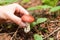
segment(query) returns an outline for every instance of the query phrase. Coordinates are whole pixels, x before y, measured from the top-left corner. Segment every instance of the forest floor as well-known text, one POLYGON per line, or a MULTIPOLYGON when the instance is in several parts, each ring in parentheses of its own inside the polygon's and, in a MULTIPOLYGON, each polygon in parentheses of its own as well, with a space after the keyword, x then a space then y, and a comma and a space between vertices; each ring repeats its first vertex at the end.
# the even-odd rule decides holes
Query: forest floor
MULTIPOLYGON (((48 14, 48 9, 45 10, 47 11, 43 10, 38 10, 30 11, 28 12, 32 14, 33 13, 34 13, 33 16, 36 17, 38 16, 44 18, 44 17, 48 19, 47 21, 39 24, 34 27, 29 31, 31 32, 25 33, 23 29, 24 28, 18 28, 18 25, 14 24, 16 23, 12 23, 8 22, 10 23, 5 22, 1 24, 0 25, 0 40, 34 40, 34 39, 33 35, 36 34, 42 35, 44 40, 49 40, 49 38, 53 38, 55 40, 60 40, 60 15, 56 16, 56 13, 55 16, 53 12, 53 14, 48 14), (40 28, 40 29, 39 30, 39 28, 40 28)), ((27 8, 39 5, 43 5, 42 4, 40 0, 31 0, 29 3, 21 4, 19 0, 19 4, 23 6, 23 7, 27 9, 27 8)))

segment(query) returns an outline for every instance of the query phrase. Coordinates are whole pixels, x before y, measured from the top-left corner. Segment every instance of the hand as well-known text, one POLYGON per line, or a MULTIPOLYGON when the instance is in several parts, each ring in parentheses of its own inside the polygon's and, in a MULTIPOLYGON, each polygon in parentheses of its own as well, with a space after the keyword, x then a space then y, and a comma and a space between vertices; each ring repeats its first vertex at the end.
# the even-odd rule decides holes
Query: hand
POLYGON ((8 21, 9 20, 13 21, 14 22, 20 26, 24 26, 23 27, 27 25, 22 21, 20 17, 19 17, 14 14, 15 12, 20 15, 23 15, 21 14, 25 15, 29 15, 29 14, 23 7, 16 3, 8 5, 0 6, 0 19, 4 19, 8 21))

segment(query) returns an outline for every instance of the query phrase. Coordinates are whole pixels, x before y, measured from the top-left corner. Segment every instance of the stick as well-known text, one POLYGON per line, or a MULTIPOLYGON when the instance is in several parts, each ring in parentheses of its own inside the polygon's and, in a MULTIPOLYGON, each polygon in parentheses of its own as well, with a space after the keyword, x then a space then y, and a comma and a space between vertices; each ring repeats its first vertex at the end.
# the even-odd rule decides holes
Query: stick
POLYGON ((16 31, 13 35, 10 40, 13 40, 13 37, 16 36, 17 33, 19 28, 21 27, 18 27, 16 31))
POLYGON ((48 38, 50 36, 56 32, 56 31, 60 30, 60 27, 59 27, 51 33, 46 37, 44 39, 48 38))

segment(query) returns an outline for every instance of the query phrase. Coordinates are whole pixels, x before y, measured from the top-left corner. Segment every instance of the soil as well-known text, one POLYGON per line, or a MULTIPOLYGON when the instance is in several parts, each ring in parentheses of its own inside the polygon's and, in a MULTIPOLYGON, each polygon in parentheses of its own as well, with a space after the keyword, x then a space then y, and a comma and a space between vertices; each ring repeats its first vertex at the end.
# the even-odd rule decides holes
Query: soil
MULTIPOLYGON (((49 19, 45 22, 39 24, 34 27, 29 31, 31 32, 25 33, 23 29, 24 28, 18 28, 20 27, 16 24, 11 22, 8 22, 4 21, 4 22, 0 24, 0 40, 34 40, 34 39, 33 35, 36 34, 43 35, 44 40, 49 40, 50 37, 51 39, 51 37, 55 39, 53 40, 60 40, 60 28, 59 30, 60 26, 60 15, 56 16, 57 15, 49 14, 48 11, 50 9, 46 9, 46 11, 44 10, 39 10, 29 11, 29 13, 30 13, 35 17, 43 17, 41 18, 45 17, 49 19), (35 14, 32 14, 33 13, 35 14), (44 14, 43 15, 43 13, 44 13, 44 14)), ((42 4, 41 0, 31 0, 30 2, 23 4, 20 3, 22 0, 21 1, 19 0, 19 3, 21 5, 26 9, 33 6, 42 5, 42 4)), ((58 2, 58 5, 60 5, 60 2, 58 2)), ((1 19, 1 21, 2 21, 2 20, 1 19)))

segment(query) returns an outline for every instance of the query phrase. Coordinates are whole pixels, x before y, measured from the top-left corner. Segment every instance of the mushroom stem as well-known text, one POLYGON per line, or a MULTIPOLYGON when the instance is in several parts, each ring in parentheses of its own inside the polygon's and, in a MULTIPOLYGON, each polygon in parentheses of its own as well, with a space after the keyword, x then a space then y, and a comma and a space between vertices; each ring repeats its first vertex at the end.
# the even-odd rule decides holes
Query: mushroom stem
POLYGON ((30 31, 30 24, 29 23, 25 23, 27 24, 27 27, 24 28, 24 32, 27 33, 30 31))

